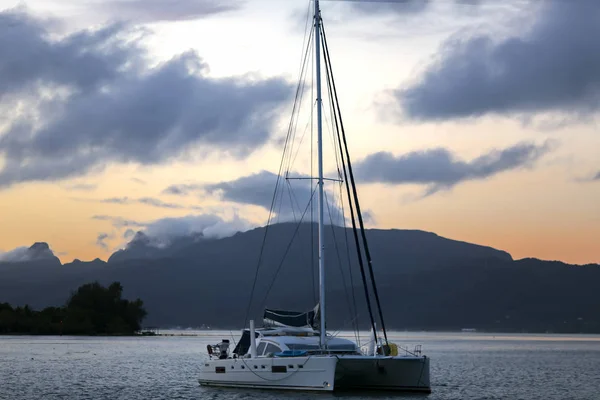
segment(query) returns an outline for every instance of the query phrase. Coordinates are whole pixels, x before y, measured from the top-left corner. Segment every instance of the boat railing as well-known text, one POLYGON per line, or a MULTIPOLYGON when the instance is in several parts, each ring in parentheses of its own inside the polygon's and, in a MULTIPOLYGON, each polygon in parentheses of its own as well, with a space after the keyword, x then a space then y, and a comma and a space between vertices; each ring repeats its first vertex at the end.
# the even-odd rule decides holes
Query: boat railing
POLYGON ((422 345, 420 344, 416 345, 415 345, 413 353, 416 355, 422 355, 422 345))

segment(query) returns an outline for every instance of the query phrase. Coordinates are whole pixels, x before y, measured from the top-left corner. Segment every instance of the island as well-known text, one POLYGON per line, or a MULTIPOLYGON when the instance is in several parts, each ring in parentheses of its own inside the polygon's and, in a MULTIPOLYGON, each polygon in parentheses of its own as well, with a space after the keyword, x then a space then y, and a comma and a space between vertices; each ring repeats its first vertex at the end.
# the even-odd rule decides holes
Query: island
POLYGON ((141 324, 147 313, 143 305, 143 301, 139 299, 131 301, 122 298, 123 286, 118 282, 114 282, 106 288, 97 282, 93 282, 81 286, 72 293, 63 307, 48 307, 40 311, 32 310, 29 306, 13 307, 7 303, 0 303, 0 334, 63 335, 133 335, 140 330, 141 324))

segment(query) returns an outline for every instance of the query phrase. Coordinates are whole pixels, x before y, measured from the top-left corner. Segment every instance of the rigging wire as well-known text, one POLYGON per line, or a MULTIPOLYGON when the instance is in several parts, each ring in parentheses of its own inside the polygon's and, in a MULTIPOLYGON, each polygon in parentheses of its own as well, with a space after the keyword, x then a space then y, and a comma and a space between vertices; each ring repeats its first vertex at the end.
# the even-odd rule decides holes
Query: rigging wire
MULTIPOLYGON (((348 292, 347 281, 341 263, 341 258, 338 245, 338 240, 335 234, 335 227, 336 223, 329 207, 329 202, 327 202, 328 212, 332 229, 333 242, 337 253, 338 261, 346 298, 347 305, 352 319, 352 324, 358 344, 359 342, 359 333, 356 315, 357 315, 356 301, 354 291, 353 281, 351 276, 350 291, 352 295, 353 302, 351 304, 348 292)), ((328 94, 330 119, 327 118, 327 114, 323 113, 329 132, 336 164, 336 169, 340 183, 340 188, 343 182, 343 179, 340 167, 341 163, 340 154, 336 149, 337 142, 335 133, 336 129, 334 118, 335 114, 334 102, 328 90, 325 92, 328 94)), ((346 230, 345 218, 340 212, 337 216, 342 219, 339 224, 346 230)), ((340 209, 343 209, 343 196, 340 190, 340 209)), ((332 203, 336 206, 336 191, 332 191, 333 198, 332 203)), ((345 232, 346 244, 347 250, 349 244, 347 238, 347 232, 345 232)), ((327 192, 325 192, 325 197, 327 201, 327 192)), ((349 269, 351 275, 351 268, 349 269)), ((347 253, 349 257, 349 251, 347 253)), ((350 266, 350 261, 348 265, 350 266)))
MULTIPOLYGON (((282 267, 289 251, 298 232, 304 218, 306 214, 311 203, 309 202, 302 215, 298 224, 296 224, 296 227, 291 239, 288 244, 279 264, 268 288, 263 300, 260 304, 262 309, 266 304, 266 302, 271 290, 282 267)), ((316 184, 315 187, 312 191, 311 196, 311 200, 314 195, 317 188, 316 184)))
MULTIPOLYGON (((338 137, 339 150, 341 155, 345 182, 351 216, 352 228, 360 269, 367 308, 372 328, 375 333, 376 331, 375 319, 373 315, 369 292, 365 271, 360 243, 358 236, 355 217, 354 208, 350 191, 350 182, 348 179, 348 174, 345 160, 349 155, 344 156, 344 153, 342 149, 342 142, 339 137, 340 131, 338 123, 339 103, 338 104, 337 111, 334 115, 338 137)), ((325 37, 321 36, 324 43, 323 48, 326 50, 324 55, 326 67, 327 88, 330 93, 331 98, 337 101, 337 97, 333 95, 333 82, 331 71, 331 63, 330 63, 328 50, 325 46, 325 37)))
MULTIPOLYGON (((360 347, 360 337, 357 319, 358 311, 356 304, 356 300, 351 263, 347 227, 344 206, 344 197, 342 193, 342 186, 344 183, 344 179, 340 166, 343 163, 341 159, 343 153, 336 151, 337 137, 333 132, 337 132, 337 122, 335 110, 334 101, 331 95, 331 90, 327 91, 330 107, 329 113, 332 117, 330 120, 331 125, 330 130, 332 145, 336 159, 336 167, 339 181, 339 194, 341 214, 340 216, 342 225, 344 232, 348 270, 350 279, 350 291, 352 295, 352 306, 349 305, 349 308, 354 311, 350 314, 355 316, 352 320, 356 338, 360 347)), ((346 291, 346 282, 344 276, 344 287, 346 291)), ((330 83, 328 77, 328 89, 330 89, 330 83)), ((334 242, 337 247, 337 241, 334 237, 334 242)), ((338 258, 341 263, 341 259, 338 252, 338 258)), ((326 74, 330 73, 326 68, 326 74)), ((341 146, 338 146, 341 150, 341 146)))
MULTIPOLYGON (((307 53, 311 46, 307 45, 307 48, 301 60, 300 75, 299 81, 296 90, 293 108, 292 109, 292 117, 289 124, 284 146, 284 152, 280 164, 275 187, 271 202, 266 226, 261 245, 254 276, 244 322, 243 326, 245 327, 251 310, 252 302, 256 288, 256 284, 258 279, 260 268, 264 254, 264 251, 269 230, 273 216, 273 212, 278 190, 280 183, 285 160, 285 156, 288 146, 294 119, 294 114, 298 106, 298 102, 303 80, 302 78, 304 74, 307 58, 307 53)), ((305 39, 308 29, 308 22, 310 18, 310 3, 307 12, 307 22, 305 28, 305 39)), ((310 33, 310 37, 312 37, 313 30, 311 28, 310 33)), ((310 40, 308 42, 310 45, 310 40)))
MULTIPOLYGON (((379 296, 377 289, 375 278, 373 270, 372 260, 369 249, 364 226, 364 222, 361 214, 357 191, 353 172, 344 128, 337 93, 335 81, 331 75, 331 84, 337 107, 337 112, 340 119, 340 126, 345 150, 347 165, 353 191, 353 196, 357 214, 366 257, 369 269, 370 277, 381 323, 385 341, 389 347, 389 344, 379 296)), ((332 69, 331 60, 329 56, 329 51, 323 25, 321 24, 322 38, 324 45, 327 63, 332 76, 332 69)))
MULTIPOLYGON (((341 274, 344 290, 347 304, 352 322, 354 328, 356 318, 352 316, 356 316, 356 310, 352 311, 352 305, 350 301, 350 298, 346 284, 346 280, 342 266, 341 256, 337 242, 336 234, 330 207, 327 196, 327 192, 325 192, 325 201, 327 205, 328 214, 331 222, 330 226, 331 226, 332 235, 337 257, 339 269, 341 274)), ((357 327, 354 331, 357 332, 357 327)))
MULTIPOLYGON (((292 160, 293 146, 296 135, 298 122, 300 113, 300 106, 295 106, 292 111, 292 115, 289 128, 288 129, 292 130, 291 135, 291 139, 292 147, 289 151, 287 158, 287 165, 285 169, 286 174, 290 172, 295 156, 292 160)), ((299 82, 300 88, 300 96, 298 102, 299 105, 301 105, 304 98, 305 89, 306 83, 306 65, 310 59, 312 62, 312 54, 311 47, 307 45, 306 50, 303 67, 301 71, 301 74, 299 82)), ((311 29, 309 36, 309 44, 313 43, 310 40, 312 37, 313 32, 311 29)), ((286 157, 285 149, 284 151, 284 157, 286 157)), ((299 151, 299 147, 297 151, 299 151)))
MULTIPOLYGON (((350 254, 350 247, 348 235, 348 228, 346 224, 345 208, 344 206, 342 190, 342 183, 340 182, 339 186, 342 217, 343 224, 343 228, 345 239, 347 263, 350 280, 350 285, 352 297, 354 311, 355 317, 355 321, 358 317, 358 311, 356 303, 356 299, 354 282, 352 270, 352 264, 350 254)), ((358 321, 355 325, 355 330, 357 341, 358 346, 360 347, 360 335, 358 321)))

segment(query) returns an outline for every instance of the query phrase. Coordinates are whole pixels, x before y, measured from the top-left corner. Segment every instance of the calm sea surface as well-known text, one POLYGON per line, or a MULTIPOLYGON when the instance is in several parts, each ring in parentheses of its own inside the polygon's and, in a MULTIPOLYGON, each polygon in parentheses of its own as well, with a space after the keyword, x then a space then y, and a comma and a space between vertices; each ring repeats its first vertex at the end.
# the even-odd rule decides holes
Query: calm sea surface
MULTIPOLYGON (((117 338, 0 336, 0 399, 197 399, 299 399, 345 397, 357 399, 380 399, 393 398, 430 400, 453 399, 600 399, 600 336, 522 335, 501 335, 469 333, 397 333, 392 335, 395 343, 412 346, 422 342, 424 353, 431 356, 432 394, 428 396, 348 394, 338 395, 201 388, 196 381, 200 365, 206 358, 206 344, 219 342, 221 338, 231 338, 230 333, 212 331, 198 336, 172 336, 129 338, 117 338)), ((161 333, 192 334, 197 332, 164 331, 161 333)))

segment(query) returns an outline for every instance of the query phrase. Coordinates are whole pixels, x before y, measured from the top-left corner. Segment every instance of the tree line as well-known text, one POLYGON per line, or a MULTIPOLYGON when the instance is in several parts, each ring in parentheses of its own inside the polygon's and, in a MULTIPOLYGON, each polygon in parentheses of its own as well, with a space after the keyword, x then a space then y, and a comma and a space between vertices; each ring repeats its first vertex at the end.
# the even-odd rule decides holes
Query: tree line
POLYGON ((0 303, 0 334, 67 335, 129 335, 133 334, 141 329, 141 324, 147 313, 143 306, 143 301, 139 299, 131 301, 122 298, 123 287, 119 282, 115 282, 106 287, 96 282, 82 285, 71 295, 63 307, 48 307, 40 311, 32 310, 28 305, 13 308, 9 303, 0 303))

